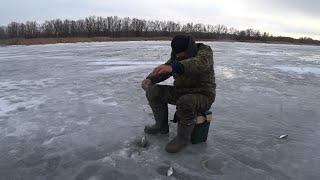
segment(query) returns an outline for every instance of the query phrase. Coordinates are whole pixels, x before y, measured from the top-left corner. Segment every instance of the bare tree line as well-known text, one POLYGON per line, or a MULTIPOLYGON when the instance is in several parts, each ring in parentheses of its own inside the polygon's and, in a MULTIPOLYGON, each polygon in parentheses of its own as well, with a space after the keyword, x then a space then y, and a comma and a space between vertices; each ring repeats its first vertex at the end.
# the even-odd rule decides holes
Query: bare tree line
POLYGON ((33 38, 76 37, 89 37, 106 36, 115 38, 118 37, 150 37, 171 36, 182 33, 189 33, 200 39, 223 40, 246 41, 275 41, 299 43, 312 44, 320 44, 320 42, 307 37, 298 39, 287 37, 277 37, 273 36, 268 33, 253 29, 239 30, 222 25, 206 25, 199 23, 196 24, 190 23, 183 24, 171 21, 148 20, 127 17, 121 18, 115 16, 105 17, 107 18, 91 16, 80 20, 62 20, 58 19, 47 21, 41 24, 34 21, 29 21, 22 23, 12 22, 6 26, 0 27, 0 39, 21 38, 33 38))

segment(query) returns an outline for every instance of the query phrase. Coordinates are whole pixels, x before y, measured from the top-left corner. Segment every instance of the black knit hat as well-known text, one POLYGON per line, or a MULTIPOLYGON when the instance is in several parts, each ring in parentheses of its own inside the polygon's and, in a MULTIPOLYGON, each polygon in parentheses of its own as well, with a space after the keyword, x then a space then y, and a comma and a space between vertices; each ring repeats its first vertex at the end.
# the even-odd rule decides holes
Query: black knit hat
POLYGON ((189 43, 189 37, 184 35, 179 35, 175 36, 171 42, 172 51, 176 54, 181 52, 185 52, 183 51, 187 50, 189 43))

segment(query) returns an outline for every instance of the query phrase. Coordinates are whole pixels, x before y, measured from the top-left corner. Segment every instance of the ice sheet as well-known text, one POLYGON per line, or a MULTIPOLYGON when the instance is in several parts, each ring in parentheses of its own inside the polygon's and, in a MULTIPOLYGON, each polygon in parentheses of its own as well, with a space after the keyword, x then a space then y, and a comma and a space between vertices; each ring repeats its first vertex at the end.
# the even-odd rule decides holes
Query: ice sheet
MULTIPOLYGON (((87 179, 143 179, 223 179, 298 179, 318 180, 320 176, 319 170, 320 166, 320 103, 319 58, 320 48, 315 46, 276 45, 266 44, 215 42, 204 42, 214 49, 215 68, 217 87, 217 97, 212 109, 215 119, 211 125, 207 143, 190 146, 178 154, 172 155, 165 152, 164 148, 167 142, 176 135, 176 124, 170 123, 170 134, 166 136, 146 136, 150 144, 146 149, 136 146, 136 140, 143 135, 144 125, 153 123, 152 113, 140 84, 154 67, 165 62, 170 56, 170 41, 142 41, 140 42, 112 42, 0 47, 0 179, 87 179), (171 165, 175 169, 171 178, 166 178, 166 172, 171 165), (288 138, 279 140, 281 134, 289 134, 288 138)), ((175 106, 169 105, 169 119, 173 118, 175 106)), ((173 85, 173 77, 161 84, 173 85)))

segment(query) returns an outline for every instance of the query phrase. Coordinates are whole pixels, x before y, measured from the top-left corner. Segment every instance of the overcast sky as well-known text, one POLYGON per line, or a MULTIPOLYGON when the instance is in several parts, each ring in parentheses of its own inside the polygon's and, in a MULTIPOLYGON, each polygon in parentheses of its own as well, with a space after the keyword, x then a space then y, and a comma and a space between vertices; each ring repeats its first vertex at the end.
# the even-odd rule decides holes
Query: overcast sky
POLYGON ((0 25, 6 25, 11 21, 24 22, 29 20, 41 22, 52 19, 59 18, 63 19, 67 18, 76 20, 82 18, 92 15, 99 16, 110 16, 116 15, 122 17, 135 17, 153 20, 172 20, 183 23, 189 22, 209 24, 222 24, 239 29, 252 28, 269 32, 274 35, 284 35, 294 37, 308 36, 320 40, 320 0, 0 0, 0 25))

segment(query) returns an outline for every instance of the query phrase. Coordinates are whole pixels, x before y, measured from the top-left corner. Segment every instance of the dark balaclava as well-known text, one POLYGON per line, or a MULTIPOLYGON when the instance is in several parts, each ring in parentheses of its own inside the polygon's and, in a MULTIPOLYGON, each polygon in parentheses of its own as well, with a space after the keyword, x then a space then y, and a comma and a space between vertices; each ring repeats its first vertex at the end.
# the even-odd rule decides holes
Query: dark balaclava
POLYGON ((186 52, 187 58, 195 57, 197 53, 197 49, 195 41, 193 37, 192 36, 182 35, 178 35, 174 37, 171 43, 172 50, 171 57, 171 58, 175 59, 176 57, 175 55, 181 52, 186 52))

